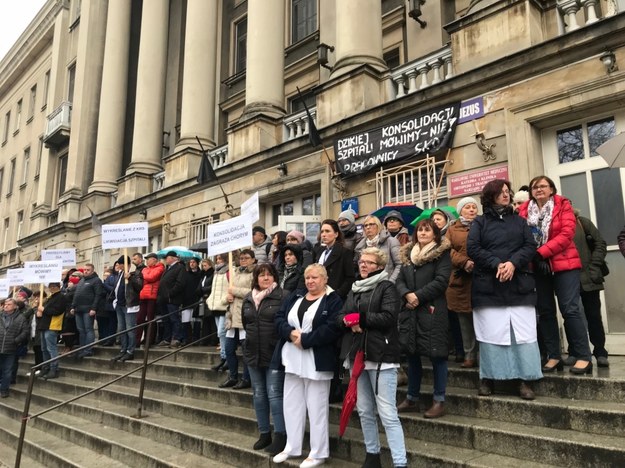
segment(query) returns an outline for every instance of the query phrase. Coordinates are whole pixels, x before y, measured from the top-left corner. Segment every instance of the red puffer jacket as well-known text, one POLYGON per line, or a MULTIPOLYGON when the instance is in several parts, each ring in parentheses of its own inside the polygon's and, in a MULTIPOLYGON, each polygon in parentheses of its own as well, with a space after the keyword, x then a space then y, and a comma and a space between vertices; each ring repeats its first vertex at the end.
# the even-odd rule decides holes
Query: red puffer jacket
POLYGON ((159 262, 151 268, 147 266, 142 269, 143 281, 143 287, 140 293, 140 300, 156 300, 161 277, 162 277, 165 268, 163 264, 159 262))
MULTIPOLYGON (((552 215, 552 219, 547 242, 537 249, 538 253, 545 259, 549 260, 553 272, 565 271, 582 268, 581 261, 573 240, 576 228, 576 218, 569 200, 557 194, 553 196, 554 200, 554 207, 552 215)), ((527 219, 529 201, 523 204, 519 209, 519 215, 527 219)))

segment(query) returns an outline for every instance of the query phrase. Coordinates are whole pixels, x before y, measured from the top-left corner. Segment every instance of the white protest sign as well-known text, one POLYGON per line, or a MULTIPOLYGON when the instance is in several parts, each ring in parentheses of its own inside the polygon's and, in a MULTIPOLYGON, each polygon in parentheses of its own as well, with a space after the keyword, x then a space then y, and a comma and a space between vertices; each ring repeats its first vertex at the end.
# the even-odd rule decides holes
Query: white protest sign
POLYGON ((24 269, 26 282, 33 284, 40 284, 52 282, 61 282, 62 270, 62 262, 59 260, 54 260, 50 261, 32 261, 24 263, 24 269))
POLYGON ((241 215, 248 215, 252 223, 256 222, 260 219, 259 200, 259 195, 257 191, 254 195, 247 200, 241 204, 241 215))
POLYGON ((253 243, 252 237, 253 221, 246 215, 242 215, 224 221, 207 226, 207 236, 208 240, 207 255, 215 255, 237 249, 251 246, 253 243))
POLYGON ((46 261, 61 260, 63 267, 71 267, 76 266, 76 248, 68 248, 66 249, 49 249, 41 251, 41 257, 42 261, 46 261))
POLYGON ((148 222, 141 222, 143 223, 111 224, 102 226, 102 249, 117 249, 121 248, 149 246, 148 231, 148 222))
POLYGON ((0 279, 0 297, 1 297, 5 298, 9 296, 9 290, 10 288, 8 279, 0 279))
POLYGON ((23 285, 27 283, 25 276, 24 268, 17 268, 15 269, 11 269, 7 270, 7 279, 9 283, 9 286, 19 286, 23 285))

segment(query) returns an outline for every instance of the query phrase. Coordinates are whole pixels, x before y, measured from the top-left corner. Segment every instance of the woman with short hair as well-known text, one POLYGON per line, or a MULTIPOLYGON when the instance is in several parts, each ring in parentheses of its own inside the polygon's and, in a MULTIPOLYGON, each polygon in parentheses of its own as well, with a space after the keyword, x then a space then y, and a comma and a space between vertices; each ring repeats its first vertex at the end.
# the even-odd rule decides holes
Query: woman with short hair
POLYGON ((400 247, 399 241, 390 235, 376 216, 370 215, 365 217, 363 224, 364 230, 364 236, 356 246, 355 253, 357 258, 364 249, 374 247, 379 249, 385 253, 387 260, 385 270, 388 274, 390 281, 395 282, 398 275, 401 264, 399 255, 400 247))

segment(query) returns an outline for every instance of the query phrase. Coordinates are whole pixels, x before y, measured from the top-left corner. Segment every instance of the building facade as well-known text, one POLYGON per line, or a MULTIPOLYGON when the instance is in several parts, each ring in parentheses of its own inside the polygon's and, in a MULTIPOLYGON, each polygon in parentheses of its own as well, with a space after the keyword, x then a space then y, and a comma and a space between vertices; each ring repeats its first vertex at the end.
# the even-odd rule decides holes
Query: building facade
POLYGON ((594 151, 603 141, 625 129, 625 0, 132 0, 49 0, 0 64, 0 224, 0 272, 38 258, 41 249, 76 247, 78 262, 92 261, 100 268, 119 254, 100 250, 100 236, 91 227, 91 210, 104 223, 149 222, 151 251, 170 245, 190 245, 204 238, 207 224, 231 217, 244 200, 259 192, 262 224, 269 231, 296 227, 314 239, 320 219, 336 217, 346 202, 363 215, 388 202, 409 201, 420 205, 453 204, 462 196, 476 192, 489 177, 508 177, 516 188, 545 172, 584 214, 595 222, 608 241, 611 274, 607 279, 604 308, 611 350, 625 351, 624 293, 617 283, 625 269, 616 249, 616 234, 625 223, 623 172, 609 167, 594 151), (428 144, 400 149, 401 143, 415 143, 421 125, 446 105, 454 109, 440 126, 424 125, 433 142, 447 132, 451 136, 439 152, 428 144), (207 150, 219 182, 199 186, 196 181, 202 147, 207 150), (310 142, 306 104, 323 142, 313 147, 310 142))

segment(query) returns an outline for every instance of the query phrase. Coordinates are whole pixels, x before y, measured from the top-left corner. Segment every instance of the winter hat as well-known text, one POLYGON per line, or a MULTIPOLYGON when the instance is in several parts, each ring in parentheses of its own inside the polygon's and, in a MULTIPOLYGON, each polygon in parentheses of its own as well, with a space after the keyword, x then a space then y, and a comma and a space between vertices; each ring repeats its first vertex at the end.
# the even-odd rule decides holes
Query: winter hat
POLYGON ((348 209, 344 211, 339 214, 338 219, 345 219, 349 221, 351 223, 355 223, 355 215, 353 211, 348 209))
POLYGON ((24 292, 26 294, 27 298, 30 298, 33 294, 32 290, 24 286, 21 286, 19 289, 20 292, 24 292))
POLYGON ((304 239, 304 235, 302 232, 295 230, 291 230, 293 231, 288 232, 287 237, 292 237, 296 239, 300 245, 303 241, 304 239))
POLYGON ((457 211, 459 215, 466 204, 472 203, 478 206, 477 201, 472 197, 464 197, 457 203, 456 207, 456 211, 457 211))
POLYGON ((146 261, 149 257, 150 258, 158 259, 158 256, 154 253, 150 253, 145 256, 146 261))
MULTIPOLYGON (((176 251, 172 250, 171 250, 166 253, 166 257, 171 257, 178 258, 178 255, 176 251)), ((122 256, 122 260, 123 262, 123 258, 122 256)))
POLYGON ((266 238, 267 236, 266 231, 264 227, 260 226, 254 226, 252 232, 254 234, 258 232, 262 233, 266 238))
POLYGON ((525 201, 529 200, 529 194, 527 191, 523 190, 519 190, 514 194, 513 199, 513 203, 524 203, 525 201))
POLYGON ((404 221, 402 217, 400 212, 396 210, 390 210, 386 215, 383 220, 383 224, 386 228, 386 224, 388 220, 392 219, 396 219, 400 221, 403 227, 404 221))

